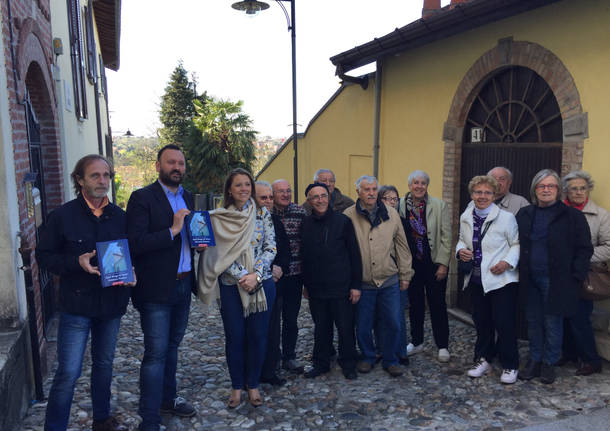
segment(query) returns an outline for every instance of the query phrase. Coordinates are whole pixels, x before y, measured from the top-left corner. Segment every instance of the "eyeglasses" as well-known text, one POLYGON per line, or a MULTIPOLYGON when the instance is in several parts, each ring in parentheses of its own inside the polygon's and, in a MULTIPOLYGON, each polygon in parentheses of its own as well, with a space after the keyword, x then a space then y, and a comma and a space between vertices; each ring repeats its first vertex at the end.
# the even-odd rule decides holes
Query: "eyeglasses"
POLYGON ((494 193, 490 191, 488 191, 476 190, 472 192, 472 193, 477 196, 492 196, 494 193))
POLYGON ((259 199, 265 201, 274 199, 272 195, 257 195, 257 196, 259 199))
POLYGON ((292 190, 290 189, 285 189, 283 190, 277 190, 277 193, 280 194, 291 194, 292 190))
POLYGON ((579 187, 573 186, 575 187, 569 187, 568 190, 569 192, 574 193, 583 193, 589 190, 587 186, 583 186, 579 187))
POLYGON ((534 187, 538 190, 542 190, 546 189, 551 190, 556 189, 558 188, 557 184, 538 184, 534 187))
POLYGON ((383 197, 382 200, 385 201, 393 203, 395 203, 399 201, 399 198, 397 197, 383 197))
POLYGON ((314 201, 327 200, 329 196, 327 195, 329 194, 322 194, 320 195, 315 195, 310 197, 311 200, 314 201))

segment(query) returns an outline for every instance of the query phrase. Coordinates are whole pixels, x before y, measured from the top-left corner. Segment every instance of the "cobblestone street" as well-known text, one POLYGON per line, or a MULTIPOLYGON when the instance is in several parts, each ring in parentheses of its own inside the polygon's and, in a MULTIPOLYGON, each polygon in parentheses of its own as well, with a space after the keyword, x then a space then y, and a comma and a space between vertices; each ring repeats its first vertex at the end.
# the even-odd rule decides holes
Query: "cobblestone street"
MULTIPOLYGON (((224 354, 224 335, 218 310, 214 309, 207 316, 194 301, 186 335, 180 350, 178 373, 179 394, 195 405, 198 416, 186 419, 164 416, 166 430, 220 430, 240 428, 258 430, 287 430, 326 429, 361 430, 505 430, 549 422, 610 406, 610 375, 607 362, 605 373, 584 377, 574 377, 574 367, 565 367, 559 370, 559 378, 554 385, 543 385, 537 381, 517 383, 509 387, 499 383, 499 369, 481 379, 471 380, 464 374, 472 361, 474 329, 460 322, 450 319, 450 350, 453 358, 449 364, 440 364, 436 359, 436 350, 431 341, 428 321, 425 353, 414 356, 402 377, 392 378, 378 366, 368 375, 360 375, 356 381, 346 381, 337 366, 331 373, 313 380, 306 380, 302 376, 286 375, 288 383, 280 388, 261 385, 265 405, 256 409, 246 402, 235 410, 227 410, 230 382, 224 354)), ((140 328, 138 314, 131 306, 123 319, 114 365, 115 376, 112 389, 114 414, 124 423, 135 429, 140 420, 137 415, 139 366, 143 351, 143 338, 140 328)), ((71 413, 70 430, 91 429, 91 404, 89 394, 89 356, 78 384, 71 413)), ((313 330, 307 303, 304 299, 300 317, 300 328, 297 355, 306 362, 310 360, 313 341, 313 330)), ((38 403, 31 407, 21 427, 25 431, 43 430, 45 403, 38 403)), ((47 395, 51 378, 44 385, 47 395)), ((521 349, 521 359, 525 357, 526 349, 521 349)))

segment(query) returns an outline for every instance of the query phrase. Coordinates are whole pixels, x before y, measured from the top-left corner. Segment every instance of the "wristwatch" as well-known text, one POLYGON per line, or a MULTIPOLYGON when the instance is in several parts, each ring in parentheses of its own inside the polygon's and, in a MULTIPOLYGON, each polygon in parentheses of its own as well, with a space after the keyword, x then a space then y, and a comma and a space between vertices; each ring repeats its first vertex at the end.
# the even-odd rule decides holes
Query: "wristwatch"
POLYGON ((257 272, 256 278, 257 284, 260 284, 262 282, 262 278, 257 272))

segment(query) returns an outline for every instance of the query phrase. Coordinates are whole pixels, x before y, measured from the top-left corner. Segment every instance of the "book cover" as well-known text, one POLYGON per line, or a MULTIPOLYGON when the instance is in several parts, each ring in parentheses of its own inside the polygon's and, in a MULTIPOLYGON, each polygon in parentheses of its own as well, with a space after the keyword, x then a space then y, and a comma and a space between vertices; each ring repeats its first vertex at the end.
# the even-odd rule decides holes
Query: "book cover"
POLYGON ((134 282, 134 278, 128 243, 127 239, 120 239, 96 243, 96 247, 98 259, 98 267, 101 274, 102 287, 107 287, 116 285, 120 285, 124 283, 134 282))
POLYGON ((186 221, 187 225, 187 229, 191 246, 193 248, 199 247, 203 245, 211 246, 215 246, 215 240, 209 213, 208 211, 192 211, 189 215, 186 221))

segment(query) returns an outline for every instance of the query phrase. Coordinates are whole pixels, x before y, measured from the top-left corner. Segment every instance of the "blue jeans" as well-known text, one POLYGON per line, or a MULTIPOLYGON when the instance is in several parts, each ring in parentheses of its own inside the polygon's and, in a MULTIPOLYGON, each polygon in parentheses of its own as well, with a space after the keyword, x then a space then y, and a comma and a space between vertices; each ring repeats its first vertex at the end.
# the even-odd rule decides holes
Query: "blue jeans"
POLYGON ((267 311, 252 313, 245 317, 238 286, 220 284, 221 315, 225 332, 226 344, 226 356, 233 389, 242 389, 246 387, 250 389, 258 388, 267 347, 267 336, 271 311, 275 298, 275 285, 271 277, 262 282, 267 304, 267 311))
POLYGON ((68 424, 71 405, 73 397, 75 384, 81 374, 83 358, 87 343, 90 330, 91 332, 91 356, 92 360, 91 377, 91 395, 94 421, 103 421, 110 415, 110 405, 112 370, 114 355, 120 323, 120 317, 108 318, 93 318, 65 313, 61 313, 58 330, 57 349, 58 366, 49 395, 45 421, 45 431, 66 430, 68 424))
POLYGON ((140 321, 144 337, 144 355, 140 370, 140 399, 138 412, 142 419, 141 429, 158 429, 161 422, 159 411, 161 405, 171 405, 176 395, 176 375, 178 351, 178 347, 184 335, 187 326, 191 300, 191 275, 181 280, 176 280, 176 287, 168 303, 143 303, 139 305, 140 321))
POLYGON ((400 321, 400 292, 398 283, 385 288, 375 289, 362 289, 357 311, 357 338, 362 354, 362 360, 371 364, 375 363, 376 355, 372 332, 376 308, 379 312, 381 334, 379 334, 382 345, 382 364, 384 368, 398 363, 397 353, 399 345, 400 321))
POLYGON ((408 294, 408 290, 403 290, 405 291, 400 291, 400 308, 399 313, 400 322, 399 345, 397 353, 398 357, 402 357, 403 358, 407 356, 406 347, 408 343, 407 340, 407 327, 405 310, 409 302, 408 294))
POLYGON ((550 288, 550 279, 548 275, 534 274, 530 274, 530 283, 527 293, 527 302, 526 317, 528 325, 528 332, 530 355, 530 359, 537 362, 541 361, 548 365, 553 365, 560 359, 562 346, 563 330, 563 317, 546 313, 545 311, 550 288))

